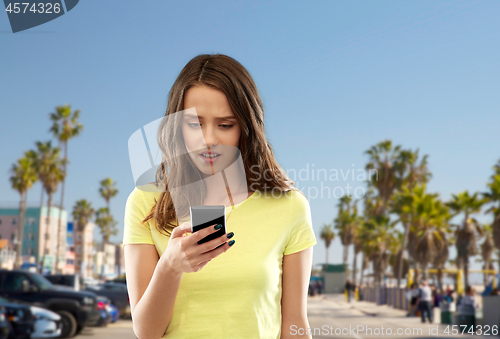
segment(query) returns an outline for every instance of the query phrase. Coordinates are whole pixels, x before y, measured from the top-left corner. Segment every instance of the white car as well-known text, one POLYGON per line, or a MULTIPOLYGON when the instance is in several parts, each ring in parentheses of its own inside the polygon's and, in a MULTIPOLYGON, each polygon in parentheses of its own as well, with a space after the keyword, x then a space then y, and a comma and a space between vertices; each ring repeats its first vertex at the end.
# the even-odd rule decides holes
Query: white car
POLYGON ((31 311, 35 319, 35 324, 33 333, 31 334, 31 338, 51 338, 60 337, 62 329, 62 325, 61 318, 58 314, 43 308, 31 306, 31 311))

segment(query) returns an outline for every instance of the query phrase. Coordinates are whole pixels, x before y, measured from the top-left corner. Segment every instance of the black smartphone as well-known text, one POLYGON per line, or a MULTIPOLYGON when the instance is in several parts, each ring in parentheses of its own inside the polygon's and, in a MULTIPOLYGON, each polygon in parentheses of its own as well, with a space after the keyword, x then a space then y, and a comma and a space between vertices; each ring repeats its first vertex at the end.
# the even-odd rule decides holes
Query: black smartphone
MULTIPOLYGON (((199 244, 201 244, 219 237, 225 234, 226 232, 225 218, 226 214, 226 207, 223 205, 207 205, 205 206, 190 206, 191 228, 191 233, 195 232, 215 224, 221 224, 222 228, 209 235, 197 242, 199 244)), ((220 244, 217 248, 224 245, 225 244, 220 244)))

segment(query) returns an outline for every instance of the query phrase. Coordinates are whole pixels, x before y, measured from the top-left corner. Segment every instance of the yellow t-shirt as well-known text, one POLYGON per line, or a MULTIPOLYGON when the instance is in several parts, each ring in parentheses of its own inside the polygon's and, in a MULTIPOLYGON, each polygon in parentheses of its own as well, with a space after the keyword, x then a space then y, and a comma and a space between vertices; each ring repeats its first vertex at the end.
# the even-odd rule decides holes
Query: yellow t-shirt
MULTIPOLYGON (((315 245, 317 241, 313 230, 309 203, 304 195, 298 191, 291 191, 281 194, 256 190, 250 197, 236 205, 227 222, 226 228, 227 232, 234 232, 235 244, 226 252, 215 258, 198 272, 184 273, 177 294, 171 321, 163 338, 197 339, 202 338, 232 339, 237 338, 280 338, 281 332, 282 262, 283 255, 295 253, 315 245)), ((154 219, 142 224, 141 220, 147 215, 160 193, 156 192, 146 192, 135 188, 128 198, 125 213, 124 244, 154 244, 160 256, 164 253, 170 238, 158 231, 154 219)))

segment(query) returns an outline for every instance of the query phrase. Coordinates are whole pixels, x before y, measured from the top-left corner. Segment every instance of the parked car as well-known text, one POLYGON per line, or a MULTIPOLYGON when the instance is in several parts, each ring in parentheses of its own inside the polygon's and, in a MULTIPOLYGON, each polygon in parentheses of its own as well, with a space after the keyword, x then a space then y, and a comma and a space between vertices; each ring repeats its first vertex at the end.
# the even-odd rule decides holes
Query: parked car
POLYGON ((65 286, 75 290, 79 286, 80 290, 94 293, 99 296, 107 297, 111 302, 114 305, 118 308, 121 316, 129 318, 131 313, 127 288, 125 284, 120 283, 110 282, 87 285, 84 281, 87 281, 82 278, 77 278, 78 275, 66 275, 63 274, 59 275, 48 275, 44 277, 54 284, 60 286, 65 286))
POLYGON ((111 316, 111 323, 113 323, 117 321, 119 319, 120 315, 118 308, 112 304, 109 304, 106 309, 111 316))
POLYGON ((126 286, 119 284, 108 283, 104 284, 100 284, 95 286, 88 286, 83 290, 87 291, 92 292, 99 296, 103 296, 110 299, 111 303, 117 307, 119 311, 121 316, 129 318, 131 313, 130 308, 128 293, 126 286))
POLYGON ((99 312, 97 309, 97 299, 95 294, 81 291, 79 292, 58 288, 42 276, 36 273, 28 272, 20 270, 11 270, 11 271, 0 269, 0 295, 7 298, 11 301, 26 303, 53 311, 61 316, 62 328, 61 338, 70 338, 81 331, 87 323, 94 323, 99 316, 99 312))
POLYGON ((6 311, 7 313, 5 306, 0 306, 0 339, 8 339, 11 329, 11 325, 7 318, 6 311))
POLYGON ((83 283, 83 279, 77 274, 50 274, 48 275, 44 275, 45 278, 55 285, 67 286, 72 288, 73 290, 78 291, 79 291, 84 284, 83 283))
POLYGON ((110 282, 117 283, 126 285, 126 278, 116 278, 109 281, 110 282))
POLYGON ((32 313, 29 305, 16 303, 12 302, 9 300, 0 297, 0 306, 5 307, 5 315, 7 319, 10 323, 10 332, 8 338, 11 339, 29 339, 34 329, 35 320, 32 313))
POLYGON ((98 320, 93 326, 99 327, 103 327, 110 323, 112 318, 110 313, 108 312, 107 308, 110 303, 110 301, 107 297, 98 296, 97 299, 98 305, 98 309, 100 313, 100 316, 98 320))
POLYGON ((56 313, 46 309, 35 306, 31 306, 30 308, 35 320, 34 331, 31 336, 32 339, 37 338, 57 338, 61 336, 62 330, 62 322, 61 317, 56 313))

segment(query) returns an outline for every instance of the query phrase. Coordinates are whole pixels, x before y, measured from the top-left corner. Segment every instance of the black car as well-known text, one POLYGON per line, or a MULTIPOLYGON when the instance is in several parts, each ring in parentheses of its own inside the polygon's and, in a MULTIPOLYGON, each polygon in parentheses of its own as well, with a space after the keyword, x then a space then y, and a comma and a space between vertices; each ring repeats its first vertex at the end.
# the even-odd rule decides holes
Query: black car
POLYGON ((109 299, 113 305, 117 307, 120 313, 121 317, 126 318, 130 318, 131 312, 128 293, 126 285, 114 283, 105 283, 86 287, 85 290, 86 291, 92 292, 99 296, 103 296, 109 299))
POLYGON ((99 317, 99 312, 97 309, 97 302, 95 294, 87 292, 78 292, 60 288, 55 286, 41 275, 35 273, 19 270, 0 270, 0 295, 12 301, 29 304, 47 309, 57 313, 61 316, 62 326, 62 333, 61 337, 66 338, 72 337, 80 332, 86 325, 95 323, 99 317))
POLYGON ((29 305, 14 303, 10 302, 4 298, 0 298, 0 307, 4 308, 5 312, 5 316, 10 323, 10 334, 5 338, 14 339, 28 339, 31 337, 31 333, 34 331, 35 319, 32 313, 29 305))
POLYGON ((121 316, 125 318, 130 318, 130 307, 128 293, 126 284, 111 282, 107 282, 103 284, 85 286, 82 278, 76 275, 64 274, 59 274, 55 275, 48 275, 44 277, 56 285, 66 286, 73 289, 95 293, 98 296, 102 296, 110 299, 111 303, 118 308, 121 316))
POLYGON ((5 307, 0 305, 0 339, 8 339, 11 331, 11 325, 8 319, 7 318, 7 311, 5 307))

